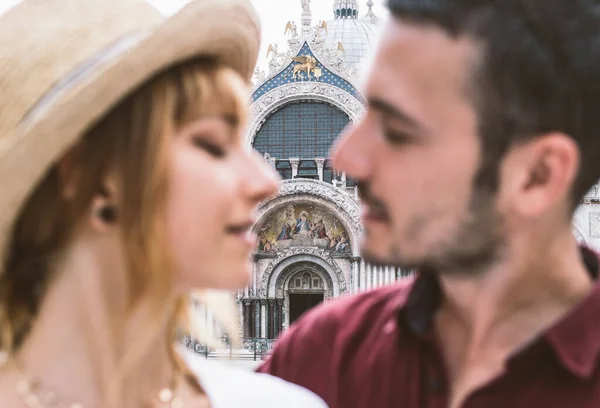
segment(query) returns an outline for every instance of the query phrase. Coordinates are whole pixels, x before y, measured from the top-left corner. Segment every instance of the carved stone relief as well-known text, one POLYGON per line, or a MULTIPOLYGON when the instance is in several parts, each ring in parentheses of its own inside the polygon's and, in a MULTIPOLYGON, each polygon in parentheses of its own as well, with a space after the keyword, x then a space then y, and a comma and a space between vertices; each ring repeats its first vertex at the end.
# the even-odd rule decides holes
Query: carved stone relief
POLYGON ((590 212, 589 215, 590 233, 590 237, 595 238, 600 238, 600 212, 590 212))

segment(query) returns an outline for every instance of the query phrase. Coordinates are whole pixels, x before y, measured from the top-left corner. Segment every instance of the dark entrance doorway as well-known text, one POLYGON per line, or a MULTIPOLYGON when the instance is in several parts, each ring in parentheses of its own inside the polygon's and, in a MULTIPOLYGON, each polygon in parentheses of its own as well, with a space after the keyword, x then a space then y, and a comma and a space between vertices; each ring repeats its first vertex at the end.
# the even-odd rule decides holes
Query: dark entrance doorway
POLYGON ((323 302, 324 298, 324 293, 289 293, 289 324, 291 324, 295 321, 304 313, 310 309, 318 305, 323 302))

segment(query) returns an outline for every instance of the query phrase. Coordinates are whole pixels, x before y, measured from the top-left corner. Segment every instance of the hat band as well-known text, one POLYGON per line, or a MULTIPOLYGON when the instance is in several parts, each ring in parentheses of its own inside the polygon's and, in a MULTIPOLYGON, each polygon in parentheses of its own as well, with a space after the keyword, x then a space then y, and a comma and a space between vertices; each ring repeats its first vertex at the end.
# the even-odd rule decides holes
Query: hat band
POLYGON ((97 52, 92 56, 77 66, 59 81, 32 106, 22 119, 19 126, 24 130, 33 124, 47 112, 52 105, 71 89, 88 78, 102 66, 115 60, 120 56, 137 45, 150 34, 150 30, 138 30, 124 36, 97 52))

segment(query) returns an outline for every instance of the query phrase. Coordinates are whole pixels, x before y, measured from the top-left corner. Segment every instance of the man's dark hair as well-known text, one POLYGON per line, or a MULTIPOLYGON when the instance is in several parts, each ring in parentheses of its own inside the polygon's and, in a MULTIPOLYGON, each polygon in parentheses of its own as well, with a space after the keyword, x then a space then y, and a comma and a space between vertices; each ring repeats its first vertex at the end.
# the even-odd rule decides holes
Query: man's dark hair
POLYGON ((388 0, 388 6, 393 16, 404 21, 439 27, 454 37, 467 36, 482 44, 483 54, 472 75, 476 79, 471 85, 474 105, 478 111, 480 135, 482 139, 483 163, 475 185, 495 191, 498 187, 498 170, 501 159, 511 146, 529 140, 542 133, 553 131, 561 131, 571 136, 579 146, 581 161, 579 172, 571 191, 574 207, 584 195, 600 178, 600 71, 600 5, 594 0, 388 0))

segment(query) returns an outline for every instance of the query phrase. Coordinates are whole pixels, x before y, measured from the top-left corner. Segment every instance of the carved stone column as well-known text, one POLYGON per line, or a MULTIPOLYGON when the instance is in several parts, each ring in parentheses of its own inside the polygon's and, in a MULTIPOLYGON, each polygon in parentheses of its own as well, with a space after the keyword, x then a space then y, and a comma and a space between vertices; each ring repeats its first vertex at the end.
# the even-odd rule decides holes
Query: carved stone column
POLYGON ((319 179, 321 181, 325 180, 324 179, 324 170, 325 158, 315 158, 315 162, 316 162, 319 179))
POLYGON ((255 257, 253 257, 252 262, 252 272, 250 288, 250 292, 252 296, 257 296, 257 279, 258 281, 257 272, 257 262, 255 257))
POLYGON ((248 299, 242 299, 243 307, 243 337, 255 337, 253 328, 254 324, 253 312, 252 307, 252 300, 248 299))
POLYGON ((267 324, 268 328, 267 333, 267 338, 271 339, 275 338, 275 299, 268 299, 268 315, 267 324))
POLYGON ((292 169, 292 179, 296 178, 296 177, 298 174, 298 170, 300 159, 298 158, 291 158, 289 159, 292 169))
POLYGON ((253 337, 260 337, 261 323, 261 310, 260 303, 259 299, 254 299, 252 303, 253 303, 253 323, 254 333, 253 337))
POLYGON ((283 309, 284 299, 276 299, 276 308, 275 329, 275 338, 277 338, 282 331, 283 327, 283 309))
POLYGON ((275 169, 276 168, 276 164, 277 160, 275 157, 269 157, 268 161, 271 166, 275 169))

